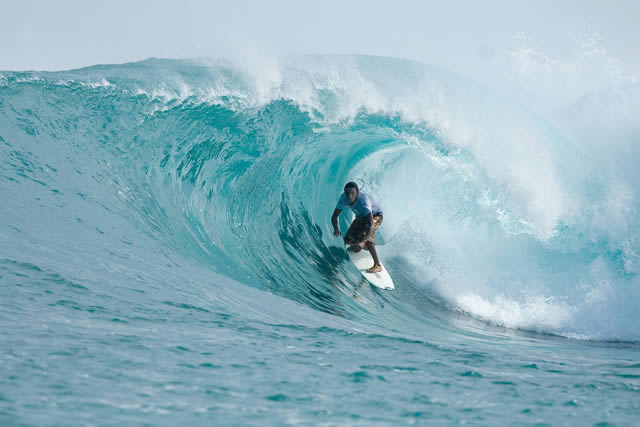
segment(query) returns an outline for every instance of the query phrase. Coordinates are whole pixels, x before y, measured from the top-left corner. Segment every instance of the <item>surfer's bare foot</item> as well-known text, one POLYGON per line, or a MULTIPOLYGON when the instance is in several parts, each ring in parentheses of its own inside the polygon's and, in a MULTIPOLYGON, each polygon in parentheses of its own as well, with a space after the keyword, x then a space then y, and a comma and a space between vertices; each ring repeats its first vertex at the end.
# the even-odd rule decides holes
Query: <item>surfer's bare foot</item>
POLYGON ((367 272, 370 273, 377 273, 382 271, 382 266, 380 265, 374 265, 374 266, 368 269, 367 272))
POLYGON ((358 252, 359 252, 363 249, 356 245, 353 245, 348 248, 348 251, 357 253, 358 252))

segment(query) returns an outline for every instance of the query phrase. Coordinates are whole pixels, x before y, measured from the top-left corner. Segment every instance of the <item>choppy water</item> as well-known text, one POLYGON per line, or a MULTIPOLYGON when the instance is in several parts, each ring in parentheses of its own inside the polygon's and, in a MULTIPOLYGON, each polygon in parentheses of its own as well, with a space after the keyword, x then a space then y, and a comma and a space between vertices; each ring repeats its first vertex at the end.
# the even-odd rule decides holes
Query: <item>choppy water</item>
POLYGON ((595 143, 583 134, 585 121, 598 128, 589 98, 570 108, 559 126, 487 89, 444 70, 397 59, 343 56, 290 58, 275 64, 154 60, 115 66, 97 66, 66 72, 0 72, 0 423, 5 424, 350 424, 453 423, 500 424, 635 424, 640 412, 640 295, 638 239, 637 131, 632 127, 595 143), (357 179, 382 204, 386 218, 378 235, 381 257, 397 284, 394 292, 377 291, 361 280, 332 232, 329 219, 344 182, 357 179))

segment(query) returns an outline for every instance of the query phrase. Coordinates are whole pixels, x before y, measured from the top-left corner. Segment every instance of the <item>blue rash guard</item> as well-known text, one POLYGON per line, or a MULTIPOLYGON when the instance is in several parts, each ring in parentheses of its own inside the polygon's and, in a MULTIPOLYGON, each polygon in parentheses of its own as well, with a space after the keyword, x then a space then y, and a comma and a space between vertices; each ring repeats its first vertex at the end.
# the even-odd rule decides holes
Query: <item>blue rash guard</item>
POLYGON ((382 210, 376 201, 375 201, 369 196, 364 193, 359 192, 357 197, 353 205, 349 205, 349 203, 345 193, 342 193, 335 208, 341 210, 347 206, 351 209, 357 218, 368 216, 370 213, 374 215, 382 215, 382 210))

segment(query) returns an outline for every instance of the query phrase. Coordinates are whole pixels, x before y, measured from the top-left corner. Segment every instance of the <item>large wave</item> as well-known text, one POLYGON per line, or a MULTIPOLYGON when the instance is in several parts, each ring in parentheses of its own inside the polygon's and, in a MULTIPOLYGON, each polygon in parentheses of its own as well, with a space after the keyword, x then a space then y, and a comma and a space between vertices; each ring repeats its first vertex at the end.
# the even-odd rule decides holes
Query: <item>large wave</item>
MULTIPOLYGON (((398 59, 356 56, 320 56, 255 62, 150 60, 117 66, 97 66, 66 72, 2 72, 0 79, 0 139, 3 194, 14 194, 4 207, 4 225, 25 231, 36 224, 45 228, 50 241, 82 240, 84 245, 105 246, 115 253, 139 234, 146 236, 145 251, 177 252, 237 281, 301 302, 320 310, 365 319, 368 308, 351 296, 358 276, 346 259, 339 240, 332 235, 329 218, 344 182, 357 179, 382 205, 386 218, 380 232, 382 256, 398 285, 427 295, 434 306, 459 311, 497 325, 590 339, 638 340, 636 302, 639 296, 637 171, 628 155, 610 155, 603 166, 604 144, 584 135, 583 123, 593 101, 586 97, 566 111, 560 126, 478 84, 432 66, 398 59)), ((614 146, 628 149, 639 134, 629 127, 624 135, 615 134, 614 146)), ((406 294, 394 303, 407 311, 412 303, 406 294)), ((633 90, 623 92, 637 106, 633 90)))

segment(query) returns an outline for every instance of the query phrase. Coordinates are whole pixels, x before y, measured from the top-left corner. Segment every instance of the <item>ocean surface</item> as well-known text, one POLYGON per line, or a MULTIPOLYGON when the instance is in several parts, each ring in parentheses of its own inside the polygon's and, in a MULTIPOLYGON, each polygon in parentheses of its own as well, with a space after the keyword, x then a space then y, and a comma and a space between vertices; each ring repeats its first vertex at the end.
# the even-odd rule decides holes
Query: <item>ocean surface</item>
MULTIPOLYGON (((638 121, 639 87, 582 97, 553 116, 541 115, 525 104, 444 69, 406 60, 361 56, 300 56, 271 61, 189 60, 150 60, 120 65, 100 65, 64 72, 0 72, 0 425, 394 425, 415 423, 497 425, 637 425, 640 413, 640 223, 638 121), (384 221, 377 235, 380 257, 395 281, 396 290, 388 293, 369 286, 350 263, 339 238, 333 236, 330 217, 345 182, 354 180, 383 205, 384 221), (601 116, 603 105, 625 105, 624 111, 601 116)), ((345 212, 339 222, 344 233, 351 219, 345 212)))

